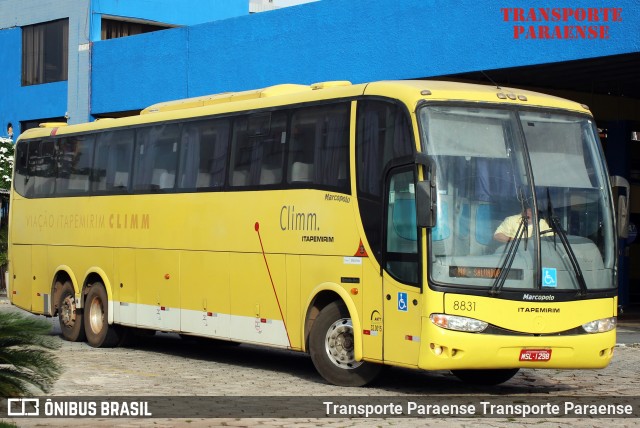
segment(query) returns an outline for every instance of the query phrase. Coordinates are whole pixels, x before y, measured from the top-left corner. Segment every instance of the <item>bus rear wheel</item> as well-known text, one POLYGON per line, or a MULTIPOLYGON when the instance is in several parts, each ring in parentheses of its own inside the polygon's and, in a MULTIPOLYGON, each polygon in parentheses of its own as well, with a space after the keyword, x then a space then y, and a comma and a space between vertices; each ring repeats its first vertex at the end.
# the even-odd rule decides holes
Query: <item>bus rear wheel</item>
POLYGON ((85 341, 85 335, 82 311, 78 308, 73 285, 69 280, 63 284, 57 281, 55 288, 61 287, 61 291, 58 308, 58 315, 62 336, 66 340, 73 342, 85 341))
POLYGON ((349 312, 341 302, 332 302, 320 311, 313 325, 309 338, 309 349, 312 360, 316 369, 324 379, 335 385, 352 387, 366 385, 375 379, 383 366, 354 360, 354 332, 349 312))
POLYGON ((112 347, 116 346, 120 343, 122 330, 119 325, 108 325, 108 300, 106 291, 102 282, 97 282, 90 285, 88 293, 86 298, 84 312, 84 320, 87 342, 93 347, 112 347))
POLYGON ((498 369, 476 370, 452 370, 452 373, 462 381, 470 384, 481 385, 497 385, 505 382, 509 380, 518 373, 519 369, 515 368, 516 369, 498 369))

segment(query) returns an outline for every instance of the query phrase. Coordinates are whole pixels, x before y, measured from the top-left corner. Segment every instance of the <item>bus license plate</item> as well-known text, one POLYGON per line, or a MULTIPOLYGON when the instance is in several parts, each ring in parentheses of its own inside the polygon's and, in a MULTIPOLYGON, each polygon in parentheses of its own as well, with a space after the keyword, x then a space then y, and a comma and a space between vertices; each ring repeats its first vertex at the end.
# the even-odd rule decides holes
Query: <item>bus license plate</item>
POLYGON ((522 349, 520 353, 519 361, 533 361, 540 362, 549 361, 551 357, 551 349, 522 349))

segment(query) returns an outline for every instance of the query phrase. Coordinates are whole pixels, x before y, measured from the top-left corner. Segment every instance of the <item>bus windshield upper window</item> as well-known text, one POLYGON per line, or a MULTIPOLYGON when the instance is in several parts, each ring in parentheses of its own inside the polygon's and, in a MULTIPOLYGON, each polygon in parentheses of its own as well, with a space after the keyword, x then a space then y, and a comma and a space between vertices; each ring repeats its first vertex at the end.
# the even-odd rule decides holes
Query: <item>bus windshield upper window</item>
POLYGON ((611 288, 614 260, 614 245, 612 213, 607 202, 608 181, 601 164, 597 163, 599 147, 593 125, 588 117, 544 111, 516 111, 507 109, 458 106, 427 106, 420 110, 423 149, 437 163, 437 223, 430 233, 430 275, 435 282, 468 287, 490 287, 497 276, 504 275, 506 279, 501 289, 579 290, 583 288, 578 271, 564 262, 570 258, 576 261, 584 274, 587 289, 611 288), (504 235, 505 222, 524 225, 522 239, 516 251, 507 251, 511 237, 504 235), (553 244, 558 235, 547 230, 550 224, 560 225, 571 247, 553 244), (557 272, 557 279, 551 285, 541 282, 542 270, 557 272), (505 258, 511 258, 514 262, 505 264, 505 258))

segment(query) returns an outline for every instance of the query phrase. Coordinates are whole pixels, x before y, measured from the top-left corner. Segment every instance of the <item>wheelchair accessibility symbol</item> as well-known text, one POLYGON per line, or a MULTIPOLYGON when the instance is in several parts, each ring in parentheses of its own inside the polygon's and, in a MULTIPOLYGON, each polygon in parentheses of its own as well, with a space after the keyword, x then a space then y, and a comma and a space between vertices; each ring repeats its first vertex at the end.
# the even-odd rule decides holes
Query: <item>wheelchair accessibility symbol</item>
POLYGON ((556 268, 543 268, 542 271, 542 283, 543 287, 557 287, 557 272, 556 268))
POLYGON ((399 311, 402 311, 407 312, 408 310, 408 303, 407 305, 408 298, 407 293, 403 292, 398 292, 398 305, 397 307, 399 311))

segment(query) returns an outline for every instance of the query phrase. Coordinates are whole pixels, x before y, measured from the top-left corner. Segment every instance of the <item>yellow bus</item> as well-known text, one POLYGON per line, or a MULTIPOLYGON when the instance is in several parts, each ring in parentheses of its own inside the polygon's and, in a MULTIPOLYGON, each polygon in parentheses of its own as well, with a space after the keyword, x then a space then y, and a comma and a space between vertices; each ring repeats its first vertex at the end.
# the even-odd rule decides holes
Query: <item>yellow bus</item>
POLYGON ((603 368, 612 360, 616 331, 616 223, 611 189, 594 120, 586 106, 546 95, 513 89, 437 81, 394 81, 359 84, 338 81, 306 85, 285 84, 251 91, 213 95, 153 105, 135 116, 76 125, 50 124, 25 132, 17 142, 10 217, 10 297, 13 304, 32 313, 59 317, 64 339, 87 342, 94 347, 117 346, 125 333, 137 328, 279 347, 309 353, 318 371, 330 384, 360 386, 373 380, 383 365, 429 370, 447 369, 466 382, 494 384, 508 380, 521 368, 603 368), (498 230, 508 238, 497 241, 498 230))

